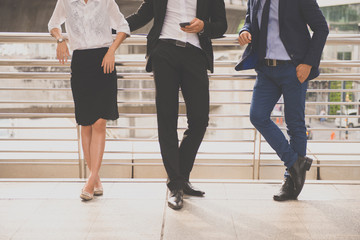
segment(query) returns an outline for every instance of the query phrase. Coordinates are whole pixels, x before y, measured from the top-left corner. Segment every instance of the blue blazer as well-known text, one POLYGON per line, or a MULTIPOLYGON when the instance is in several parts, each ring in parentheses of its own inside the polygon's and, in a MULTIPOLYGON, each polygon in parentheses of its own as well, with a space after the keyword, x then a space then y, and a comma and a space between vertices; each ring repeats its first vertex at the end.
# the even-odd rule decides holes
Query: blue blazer
MULTIPOLYGON (((279 21, 280 37, 288 54, 295 66, 302 64, 307 64, 313 66, 307 80, 315 79, 319 74, 319 67, 321 56, 329 31, 327 23, 316 1, 317 0, 279 0, 279 21), (309 32, 308 27, 309 25, 313 33, 312 37, 309 32)), ((256 44, 249 43, 244 53, 234 69, 238 71, 255 68, 258 62, 256 44)), ((259 0, 248 0, 248 7, 244 26, 239 32, 247 31, 252 34, 252 42, 256 43, 259 32, 257 28, 252 26, 254 18, 257 17, 257 9, 255 9, 259 0)))

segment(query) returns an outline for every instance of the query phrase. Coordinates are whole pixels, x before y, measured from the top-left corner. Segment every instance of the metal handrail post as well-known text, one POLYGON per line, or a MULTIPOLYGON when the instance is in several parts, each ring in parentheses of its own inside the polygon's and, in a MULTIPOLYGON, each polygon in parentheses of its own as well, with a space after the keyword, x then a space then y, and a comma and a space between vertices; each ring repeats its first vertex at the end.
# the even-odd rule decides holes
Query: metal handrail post
POLYGON ((258 137, 259 135, 258 141, 259 139, 258 143, 259 142, 258 148, 258 152, 257 167, 257 178, 259 181, 260 177, 260 173, 261 159, 261 142, 262 144, 261 136, 262 136, 259 131, 258 137))
POLYGON ((252 179, 255 180, 255 173, 256 157, 256 141, 257 135, 257 131, 254 127, 254 144, 253 159, 252 165, 253 169, 252 174, 252 179))
POLYGON ((81 132, 80 125, 77 124, 76 129, 77 127, 77 136, 78 148, 78 152, 79 168, 79 178, 85 177, 85 171, 83 175, 82 171, 82 168, 84 164, 81 152, 81 132))

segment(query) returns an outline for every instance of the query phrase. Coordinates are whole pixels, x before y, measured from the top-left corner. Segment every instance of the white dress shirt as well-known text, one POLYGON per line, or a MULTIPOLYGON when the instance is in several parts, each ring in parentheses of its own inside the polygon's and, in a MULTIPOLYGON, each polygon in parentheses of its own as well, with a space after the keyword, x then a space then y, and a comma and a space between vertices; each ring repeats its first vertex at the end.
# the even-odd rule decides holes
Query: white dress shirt
POLYGON ((160 39, 173 39, 178 40, 183 42, 187 42, 199 48, 201 48, 199 40, 197 33, 189 33, 183 32, 180 28, 179 23, 184 22, 189 22, 193 20, 196 16, 197 2, 196 0, 168 0, 166 13, 162 30, 160 35, 160 39))
POLYGON ((61 25, 65 22, 66 30, 68 34, 69 43, 72 50, 83 49, 89 49, 105 47, 109 47, 113 42, 112 33, 111 29, 114 29, 118 32, 123 32, 130 35, 129 25, 120 11, 118 6, 114 0, 90 0, 86 3, 82 0, 58 0, 52 16, 48 24, 49 31, 55 28, 61 29, 61 25))

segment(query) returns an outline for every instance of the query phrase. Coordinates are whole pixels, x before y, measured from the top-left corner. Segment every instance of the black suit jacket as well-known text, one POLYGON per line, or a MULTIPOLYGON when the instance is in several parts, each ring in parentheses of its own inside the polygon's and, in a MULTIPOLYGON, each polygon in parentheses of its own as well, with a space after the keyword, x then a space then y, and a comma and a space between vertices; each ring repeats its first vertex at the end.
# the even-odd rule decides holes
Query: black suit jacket
MULTIPOLYGON (((204 31, 202 34, 198 34, 201 47, 207 56, 208 62, 208 68, 213 73, 213 53, 211 39, 222 37, 227 29, 227 25, 224 0, 197 0, 197 6, 196 17, 204 21, 204 31)), ((144 0, 142 4, 137 11, 137 12, 126 18, 129 24, 131 31, 137 30, 145 25, 153 19, 155 20, 152 28, 147 36, 147 62, 146 69, 148 72, 152 72, 151 57, 151 53, 158 42, 165 18, 168 0, 144 0)))
MULTIPOLYGON (((307 64, 312 66, 310 74, 307 80, 313 79, 319 75, 319 67, 321 56, 329 31, 327 23, 316 1, 317 0, 279 0, 279 21, 280 37, 284 45, 287 52, 296 67, 298 64, 307 64), (308 29, 309 25, 314 34, 311 36, 308 29)), ((248 0, 248 7, 244 27, 239 31, 249 31, 252 35, 252 42, 257 43, 258 29, 252 25, 254 18, 257 14, 257 10, 256 8, 258 0, 248 0)), ((242 57, 234 69, 239 70, 250 69, 255 67, 257 63, 257 48, 256 44, 249 44, 246 49, 242 57)))

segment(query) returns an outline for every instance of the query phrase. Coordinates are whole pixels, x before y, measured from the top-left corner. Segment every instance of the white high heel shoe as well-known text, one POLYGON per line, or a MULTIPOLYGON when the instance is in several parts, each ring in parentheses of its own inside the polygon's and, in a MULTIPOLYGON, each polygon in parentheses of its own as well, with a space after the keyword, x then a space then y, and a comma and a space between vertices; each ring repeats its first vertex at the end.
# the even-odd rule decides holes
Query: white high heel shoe
POLYGON ((80 198, 86 201, 92 200, 94 196, 94 194, 92 194, 83 190, 82 191, 80 195, 80 198))
POLYGON ((94 191, 94 196, 99 196, 103 195, 103 187, 97 188, 95 186, 94 191))

